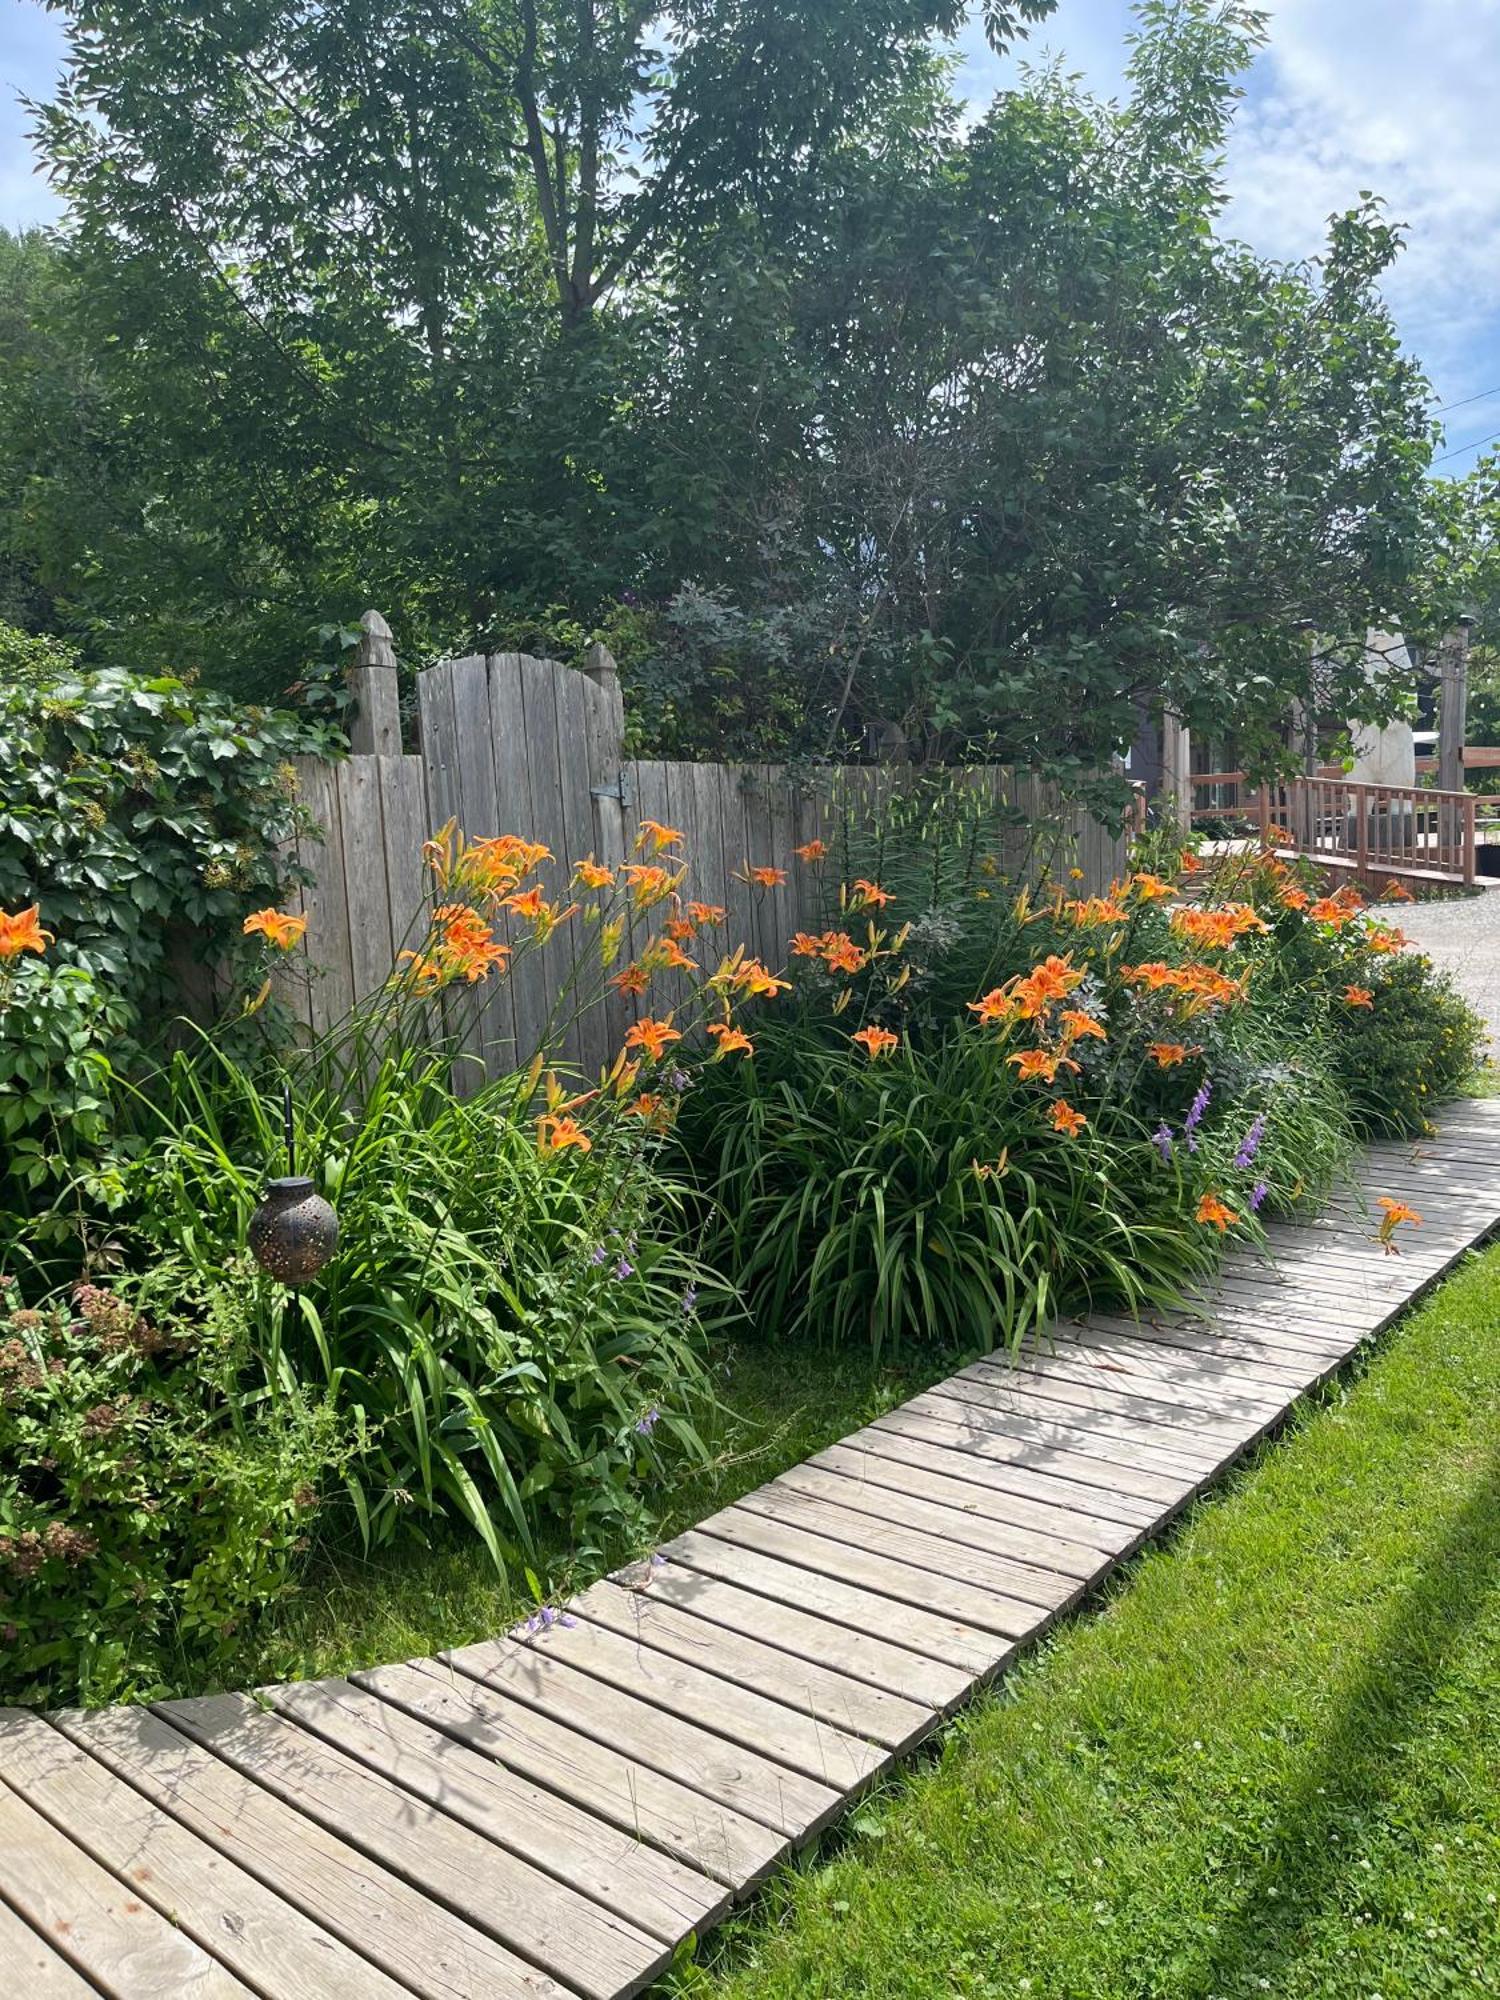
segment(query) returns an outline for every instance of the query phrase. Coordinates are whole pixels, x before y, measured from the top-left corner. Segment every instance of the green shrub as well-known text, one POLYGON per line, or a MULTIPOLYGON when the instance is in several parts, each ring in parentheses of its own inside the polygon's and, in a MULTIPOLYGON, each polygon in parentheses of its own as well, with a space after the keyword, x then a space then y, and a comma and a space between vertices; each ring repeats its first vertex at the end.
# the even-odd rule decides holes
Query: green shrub
POLYGON ((176 1055, 157 1087, 152 1139, 126 1169, 127 1215, 121 1233, 133 1261, 159 1263, 186 1283, 209 1283, 227 1267, 242 1272, 252 1340, 268 1381, 325 1395, 364 1427, 347 1486, 364 1535, 380 1540, 446 1510, 480 1533, 498 1564, 530 1554, 542 1519, 559 1520, 582 1547, 639 1522, 641 1481, 659 1477, 672 1450, 702 1456, 695 1419, 709 1391, 700 1353, 699 1295, 712 1285, 683 1244, 680 1195, 659 1165, 660 1141, 641 1120, 596 1121, 590 1150, 539 1148, 530 1076, 502 1079, 465 1098, 453 1093, 443 1060, 413 1048, 378 1062, 361 1093, 304 1080, 297 1102, 297 1153, 340 1213, 341 1247, 321 1280, 291 1298, 246 1263, 246 1229, 267 1177, 282 1171, 279 1102, 272 1080, 208 1045, 176 1055))
POLYGON ((338 1427, 325 1403, 253 1386, 256 1372, 239 1291, 221 1282, 210 1291, 178 1294, 170 1317, 152 1319, 140 1299, 96 1287, 81 1286, 69 1305, 25 1311, 0 1294, 0 1643, 5 1699, 98 1702, 159 1691, 173 1661, 187 1659, 204 1672, 236 1642, 246 1621, 282 1591, 343 1457, 338 1427))
POLYGON ((1359 1131, 1372 1135, 1414 1135, 1430 1130, 1433 1113, 1442 1101, 1458 1094, 1481 1061, 1486 1037, 1483 1024, 1455 989, 1450 978, 1418 954, 1404 953, 1384 959, 1370 975, 1371 1008, 1348 1008, 1332 1043, 1336 1071, 1359 1131))

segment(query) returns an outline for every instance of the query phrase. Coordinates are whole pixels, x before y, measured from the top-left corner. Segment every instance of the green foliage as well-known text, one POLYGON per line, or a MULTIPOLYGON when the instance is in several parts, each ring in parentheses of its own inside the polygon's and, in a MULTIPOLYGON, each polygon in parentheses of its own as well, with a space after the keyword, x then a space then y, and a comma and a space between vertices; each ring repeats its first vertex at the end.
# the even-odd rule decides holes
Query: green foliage
POLYGON ((1370 1136, 1407 1136, 1426 1132, 1440 1103, 1459 1094, 1483 1058, 1486 1036, 1483 1024, 1454 988, 1451 978, 1417 954, 1405 953, 1386 961, 1372 982, 1373 1007, 1349 1009, 1332 1044, 1337 1074, 1359 1131, 1370 1136))
POLYGON ((124 1237, 135 1256, 190 1284, 212 1284, 227 1265, 246 1297, 254 1348, 269 1385, 304 1388, 359 1419, 362 1440, 347 1486, 361 1534, 378 1542, 446 1511, 480 1535, 499 1566, 531 1555, 540 1522, 561 1522, 581 1548, 639 1516, 641 1481, 660 1474, 669 1451, 702 1456, 696 1425, 708 1390, 699 1350, 698 1291, 708 1283, 683 1242, 678 1194, 655 1160, 659 1142, 641 1127, 597 1134, 590 1152, 539 1150, 527 1080, 506 1078, 463 1098, 452 1093, 445 1061, 415 1050, 385 1058, 353 1094, 345 1077, 299 1086, 297 1145, 340 1214, 341 1247, 322 1282, 290 1298, 246 1264, 246 1230, 267 1176, 282 1170, 277 1076, 207 1047, 174 1056, 145 1114, 151 1139, 127 1169, 124 1237))
POLYGON ((0 1292, 0 1608, 6 1699, 95 1702, 153 1695, 182 1658, 201 1675, 243 1642, 246 1623, 282 1591, 342 1457, 340 1432, 326 1405, 287 1389, 256 1388, 242 1294, 219 1278, 212 1288, 174 1292, 168 1316, 151 1318, 154 1284, 133 1293, 81 1286, 70 1305, 35 1312, 0 1292))
POLYGON ((1169 1300, 1212 1267, 1211 1242, 1182 1219, 1191 1196, 1177 1170, 1160 1166, 1140 1122, 1081 1145, 1048 1128, 1046 1099, 1016 1080, 1000 1044, 976 1031, 957 1031, 933 1047, 907 1048, 885 1063, 813 1038, 804 1027, 767 1024, 758 1031, 756 1060, 741 1071, 710 1067, 684 1109, 681 1137, 703 1170, 721 1221, 711 1253, 734 1277, 762 1331, 841 1346, 867 1343, 877 1361, 912 1346, 957 1349, 1016 1343, 1069 1305, 1136 1307, 1169 1300))
MULTIPOLYGON (((765 756, 901 743, 939 759, 976 744, 1075 775, 1096 769, 1163 697, 1211 732, 1232 718, 1252 758, 1309 675, 1296 617, 1318 622, 1329 706, 1347 715, 1390 702, 1363 678, 1365 625, 1395 617, 1429 526, 1420 495, 1429 445, 1421 377, 1399 350, 1378 286, 1399 239, 1373 203, 1336 219, 1316 265, 1271 266, 1215 236, 1226 120, 1263 30, 1250 10, 1198 0, 1144 7, 1125 102, 1103 106, 1048 69, 967 121, 952 98, 942 45, 965 13, 955 0, 827 0, 812 8, 704 0, 666 16, 588 3, 210 6, 92 0, 69 9, 74 60, 41 135, 73 222, 66 252, 17 251, 14 316, 27 361, 0 402, 0 466, 16 466, 13 544, 53 618, 85 632, 105 658, 194 662, 237 688, 281 687, 314 627, 381 604, 412 659, 532 632, 619 631, 634 733, 645 750, 765 756)), ((997 43, 1051 12, 1029 0, 982 10, 997 43)))
MULTIPOLYGON (((31 959, 0 975, 0 1131, 5 1163, 0 1176, 0 1200, 23 1204, 35 1242, 44 1243, 69 1230, 68 1221, 45 1212, 58 1194, 107 1202, 110 1198, 108 1155, 114 1131, 116 1075, 112 1052, 133 1022, 130 1007, 87 966, 31 959)), ((10 1235, 13 1220, 0 1211, 0 1223, 10 1235)))
POLYGON ((274 899, 281 869, 275 849, 299 826, 293 755, 330 749, 332 736, 287 714, 234 707, 220 695, 169 676, 145 677, 109 669, 69 673, 40 685, 13 682, 0 687, 0 907, 40 902, 43 922, 58 933, 58 957, 105 977, 140 1016, 164 997, 168 960, 181 925, 192 926, 209 958, 233 941, 248 898, 274 899))
POLYGON ((25 687, 40 688, 65 677, 77 666, 77 653, 75 648, 52 636, 28 633, 10 624, 0 622, 0 687, 25 687))

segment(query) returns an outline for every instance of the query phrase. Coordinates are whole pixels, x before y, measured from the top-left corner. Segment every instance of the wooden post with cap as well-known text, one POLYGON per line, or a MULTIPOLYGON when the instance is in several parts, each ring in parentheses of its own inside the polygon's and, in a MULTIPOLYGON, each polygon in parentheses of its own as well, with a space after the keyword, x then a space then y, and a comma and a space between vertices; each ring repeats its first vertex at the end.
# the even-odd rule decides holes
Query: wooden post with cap
POLYGON ((388 623, 378 611, 370 608, 360 619, 361 639, 344 677, 354 703, 348 726, 351 749, 355 754, 399 755, 402 751, 396 656, 388 623))

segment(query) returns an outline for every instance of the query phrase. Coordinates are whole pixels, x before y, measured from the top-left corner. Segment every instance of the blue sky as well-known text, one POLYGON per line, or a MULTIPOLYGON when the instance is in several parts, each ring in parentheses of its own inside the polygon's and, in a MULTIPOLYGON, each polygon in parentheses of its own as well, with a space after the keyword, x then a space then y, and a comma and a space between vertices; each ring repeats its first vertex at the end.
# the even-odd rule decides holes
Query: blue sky
MULTIPOLYGON (((1251 70, 1229 151, 1227 229, 1271 257, 1302 258, 1317 253, 1327 216, 1369 189, 1385 197, 1391 217, 1409 228, 1408 248, 1388 281, 1387 292, 1408 346, 1422 361, 1447 412, 1446 472, 1460 473, 1472 462, 1478 443, 1500 434, 1500 74, 1500 0, 1260 0, 1270 17, 1270 45, 1251 70)), ((54 218, 57 205, 34 169, 17 91, 47 95, 62 61, 61 24, 34 0, 0 0, 0 221, 11 227, 54 218)), ((1120 90, 1132 17, 1127 0, 1063 0, 1023 53, 1023 60, 1055 51, 1102 96, 1120 90)), ((1015 59, 996 62, 975 26, 963 39, 962 86, 975 102, 1015 76, 1015 59)))

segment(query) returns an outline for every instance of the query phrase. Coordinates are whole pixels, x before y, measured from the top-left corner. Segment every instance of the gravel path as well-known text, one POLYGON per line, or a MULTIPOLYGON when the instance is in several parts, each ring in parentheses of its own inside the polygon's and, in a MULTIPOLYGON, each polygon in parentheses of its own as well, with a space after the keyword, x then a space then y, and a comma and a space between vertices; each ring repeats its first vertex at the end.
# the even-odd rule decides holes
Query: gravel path
POLYGON ((1441 967, 1451 972, 1458 986, 1487 1023, 1492 1043, 1492 1056, 1500 1059, 1500 885, 1475 896, 1407 905, 1394 914, 1402 930, 1441 967))

